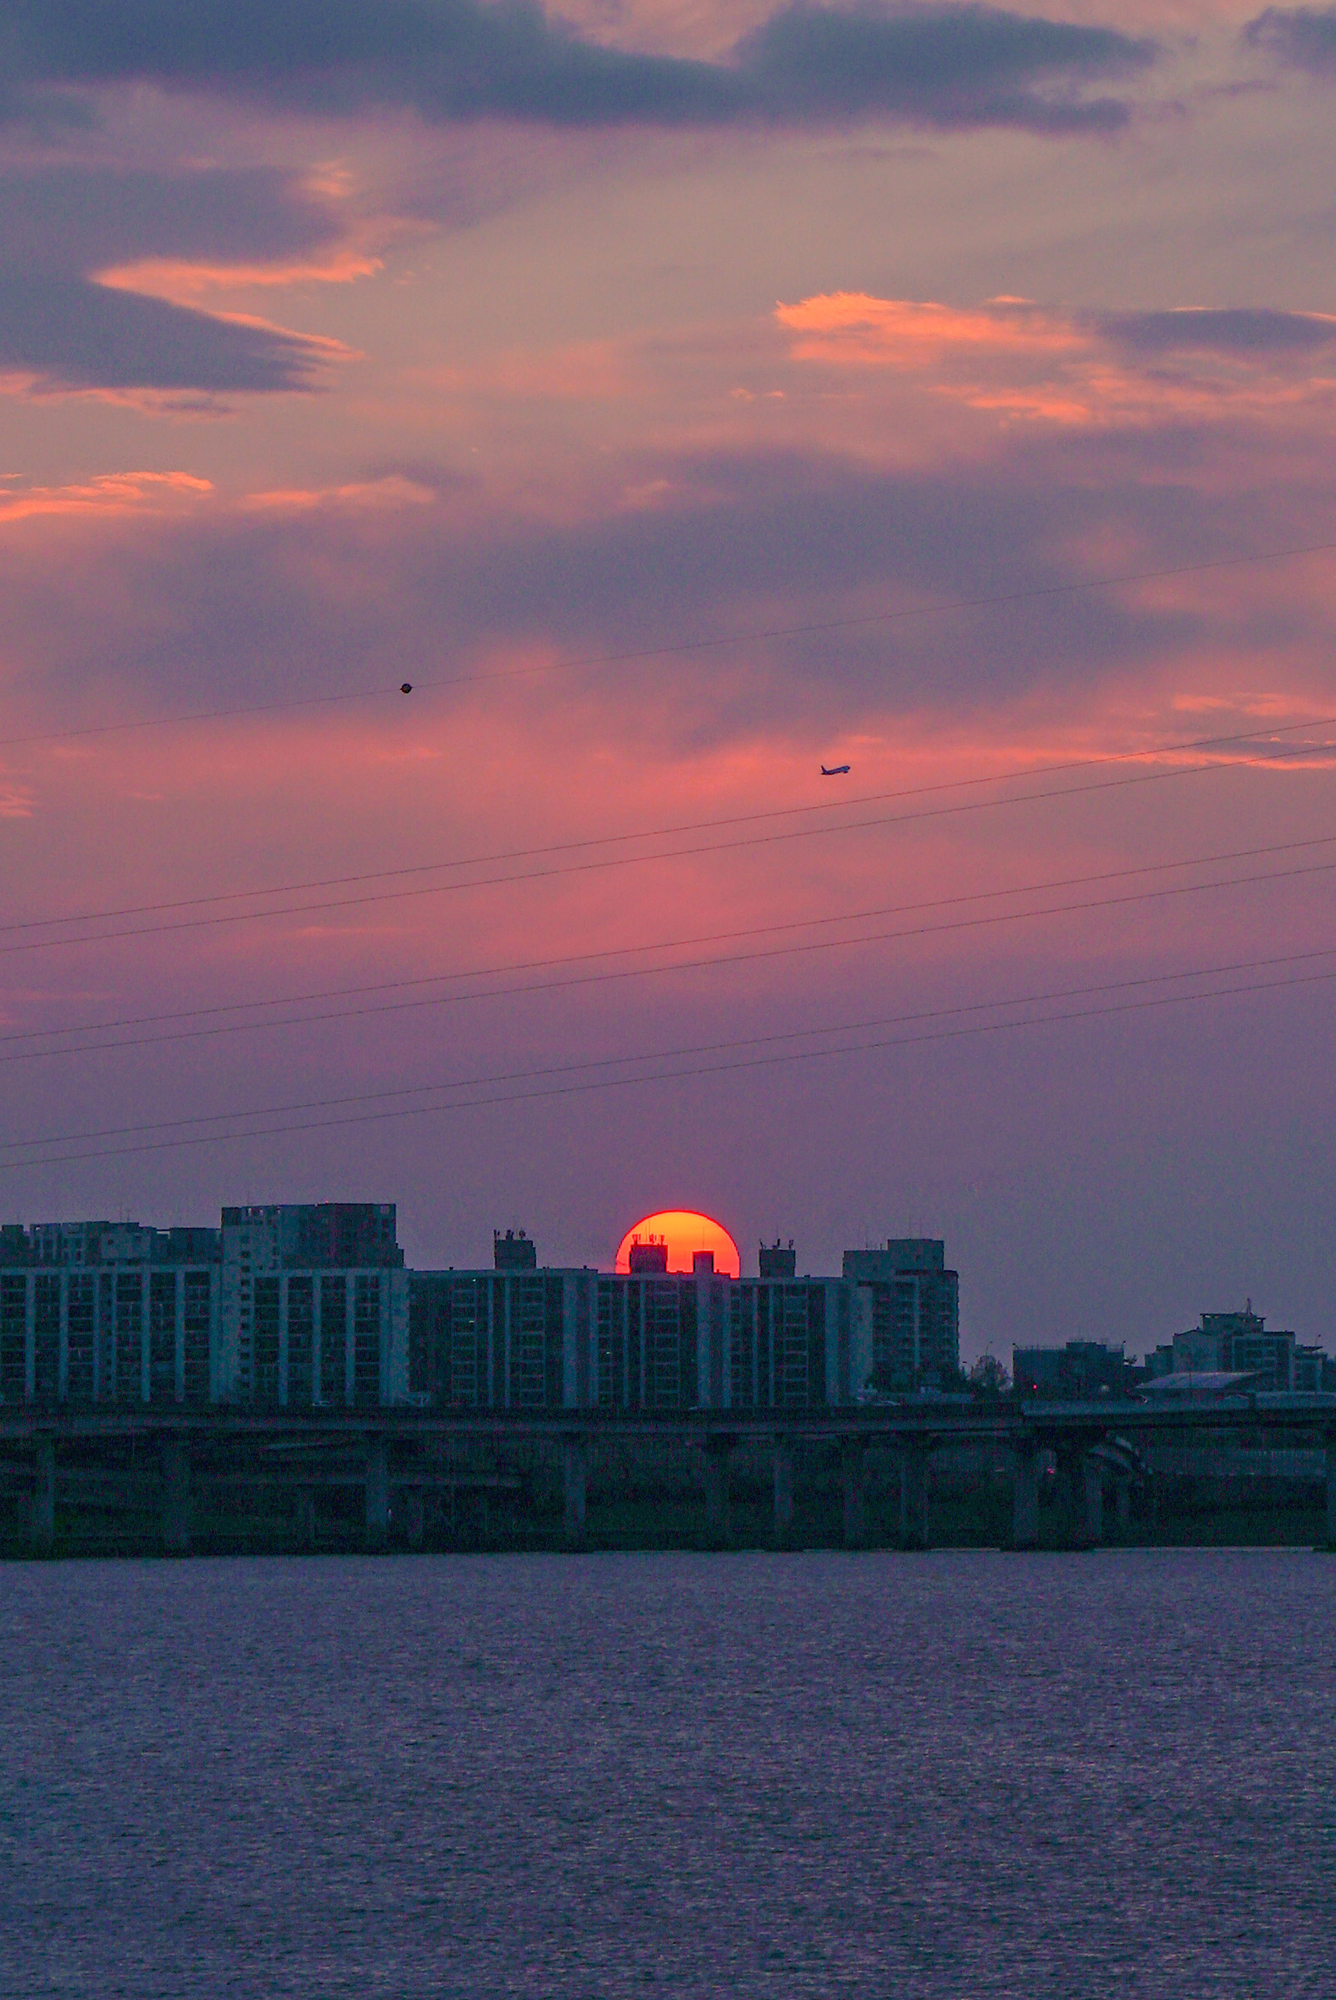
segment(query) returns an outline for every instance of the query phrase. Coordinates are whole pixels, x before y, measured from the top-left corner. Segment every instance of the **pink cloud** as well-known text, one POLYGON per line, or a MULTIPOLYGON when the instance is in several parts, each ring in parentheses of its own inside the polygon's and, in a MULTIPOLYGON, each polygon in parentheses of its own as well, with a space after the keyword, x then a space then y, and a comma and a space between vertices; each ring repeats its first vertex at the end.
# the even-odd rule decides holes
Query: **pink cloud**
POLYGON ((998 298, 973 308, 839 292, 777 307, 776 320, 791 336, 790 351, 796 362, 839 370, 889 370, 918 380, 928 392, 982 411, 1071 425, 1187 421, 1248 412, 1279 417, 1330 398, 1336 386, 1336 318, 1312 313, 1238 314, 1193 310, 1155 314, 1065 315, 1022 299, 998 298), (1239 320, 1253 322, 1240 339, 1239 320))
POLYGON ((127 471, 57 487, 45 487, 14 483, 0 485, 0 525, 42 516, 97 515, 136 513, 196 502, 213 493, 211 482, 184 471, 127 471))

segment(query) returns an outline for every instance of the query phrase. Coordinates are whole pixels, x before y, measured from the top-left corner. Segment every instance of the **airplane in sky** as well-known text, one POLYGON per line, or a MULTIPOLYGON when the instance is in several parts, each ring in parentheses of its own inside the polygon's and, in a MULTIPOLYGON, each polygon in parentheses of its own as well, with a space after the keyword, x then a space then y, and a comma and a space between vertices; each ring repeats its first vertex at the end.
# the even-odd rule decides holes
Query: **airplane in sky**
POLYGON ((851 765, 847 764, 834 767, 826 767, 823 763, 820 768, 822 777, 850 774, 851 765))

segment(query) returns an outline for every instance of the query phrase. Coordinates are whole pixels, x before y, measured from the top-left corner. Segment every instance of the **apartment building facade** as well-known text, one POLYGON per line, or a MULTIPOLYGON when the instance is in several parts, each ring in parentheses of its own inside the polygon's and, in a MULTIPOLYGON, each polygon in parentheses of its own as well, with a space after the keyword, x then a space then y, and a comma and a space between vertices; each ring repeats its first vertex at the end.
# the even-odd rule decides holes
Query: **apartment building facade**
POLYGON ((944 1241, 937 1238, 888 1239, 883 1248, 845 1251, 842 1266, 844 1280, 855 1287, 871 1320, 871 1386, 878 1393, 903 1393, 926 1387, 947 1387, 959 1374, 959 1274, 946 1266, 944 1241))

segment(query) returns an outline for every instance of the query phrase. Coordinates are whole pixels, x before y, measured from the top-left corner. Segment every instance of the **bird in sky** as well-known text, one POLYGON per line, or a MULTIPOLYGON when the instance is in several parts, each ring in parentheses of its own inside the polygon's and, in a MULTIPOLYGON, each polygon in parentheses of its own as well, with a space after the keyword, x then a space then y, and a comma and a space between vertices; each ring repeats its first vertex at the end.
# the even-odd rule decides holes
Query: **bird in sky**
POLYGON ((828 777, 849 774, 851 769, 849 764, 832 767, 826 767, 823 763, 820 768, 822 777, 828 777))

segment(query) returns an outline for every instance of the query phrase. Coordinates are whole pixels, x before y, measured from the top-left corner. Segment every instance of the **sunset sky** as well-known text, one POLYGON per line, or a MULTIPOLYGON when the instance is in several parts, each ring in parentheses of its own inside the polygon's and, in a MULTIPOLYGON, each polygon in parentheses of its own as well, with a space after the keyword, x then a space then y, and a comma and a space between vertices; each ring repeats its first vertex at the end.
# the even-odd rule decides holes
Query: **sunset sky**
POLYGON ((728 1228, 753 1271, 758 1236, 796 1238, 800 1273, 889 1234, 940 1234, 961 1274, 962 1354, 1084 1335, 1147 1348, 1208 1310, 1243 1304, 1332 1347, 1336 801, 1336 10, 1084 0, 1043 10, 592 0, 560 13, 455 0, 0 0, 0 953, 0 1212, 210 1222, 222 1201, 395 1199, 411 1263, 486 1261, 493 1227, 525 1227, 546 1261, 608 1265, 636 1216, 699 1207, 728 1228))

